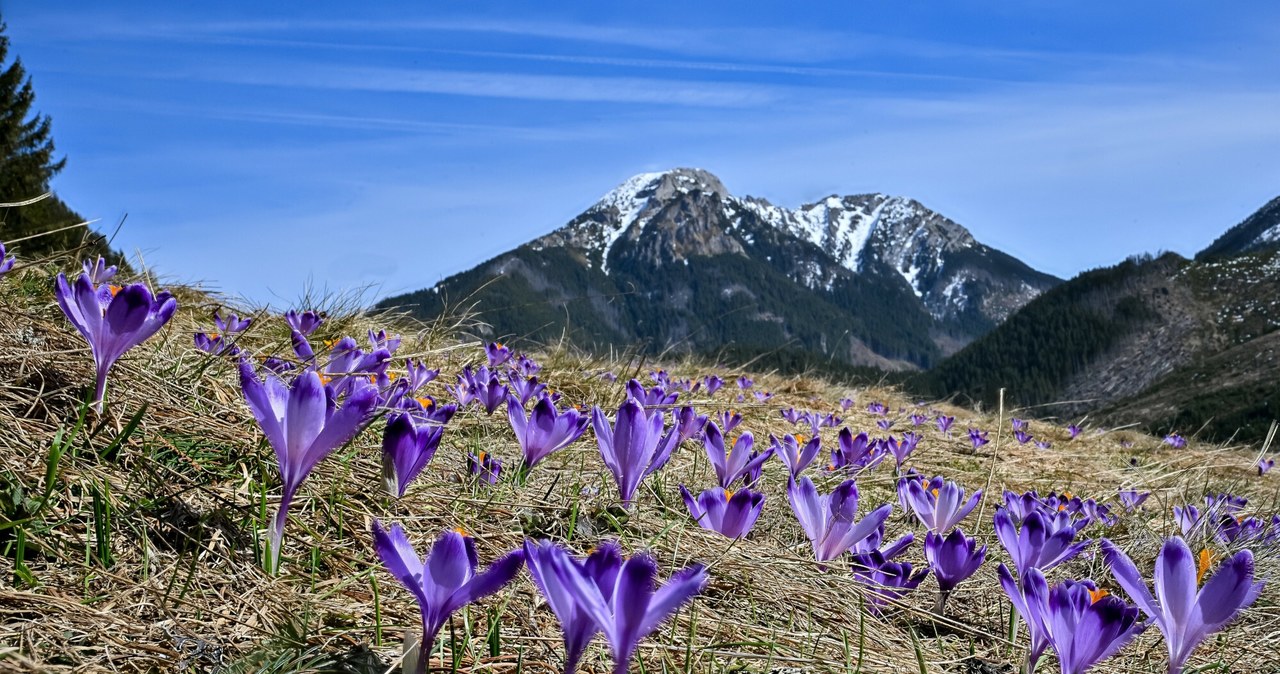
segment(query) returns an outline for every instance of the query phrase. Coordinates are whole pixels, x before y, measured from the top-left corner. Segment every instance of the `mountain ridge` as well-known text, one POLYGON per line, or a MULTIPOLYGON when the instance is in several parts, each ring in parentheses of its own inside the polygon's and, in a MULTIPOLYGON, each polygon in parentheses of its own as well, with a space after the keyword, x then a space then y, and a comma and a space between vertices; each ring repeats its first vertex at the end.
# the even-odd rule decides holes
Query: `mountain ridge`
POLYGON ((1280 198, 1270 201, 1191 260, 1173 253, 1134 257, 1111 267, 1087 271, 1029 302, 1005 322, 911 382, 922 395, 957 395, 992 405, 1003 388, 1007 404, 1071 419, 1087 414, 1113 424, 1140 423, 1157 432, 1204 430, 1208 438, 1260 440, 1280 413, 1280 353, 1276 348, 1280 327, 1280 198))
POLYGON ((593 346, 647 342, 654 347, 706 352, 727 344, 758 350, 797 348, 823 360, 896 369, 922 367, 996 325, 1025 302, 1061 281, 977 241, 967 229, 915 200, 882 194, 832 195, 794 209, 775 206, 763 197, 735 197, 716 176, 702 169, 681 168, 633 176, 618 185, 565 225, 425 290, 386 299, 379 306, 406 306, 421 317, 432 317, 445 309, 439 297, 473 298, 482 317, 496 333, 545 338, 569 328, 593 346), (501 307, 515 297, 524 307, 541 303, 557 310, 525 309, 532 317, 501 307), (744 323, 737 331, 718 324, 726 315, 744 323))

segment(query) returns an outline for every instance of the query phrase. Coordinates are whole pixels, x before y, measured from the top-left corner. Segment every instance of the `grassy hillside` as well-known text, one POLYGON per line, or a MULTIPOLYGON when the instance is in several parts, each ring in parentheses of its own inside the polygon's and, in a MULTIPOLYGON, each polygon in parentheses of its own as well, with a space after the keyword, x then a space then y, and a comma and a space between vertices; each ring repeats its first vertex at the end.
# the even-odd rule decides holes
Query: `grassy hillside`
POLYGON ((1143 299, 1143 291, 1153 279, 1161 280, 1185 262, 1173 254, 1156 260, 1132 259, 1113 267, 1088 271, 1036 298, 998 327, 912 382, 913 387, 936 396, 952 394, 988 405, 994 404, 1002 387, 1008 392, 1010 403, 1024 407, 1061 400, 1071 377, 1088 372, 1098 358, 1123 339, 1158 317, 1143 299))
MULTIPOLYGON (((370 519, 402 523, 420 553, 444 529, 462 528, 474 538, 482 566, 529 538, 551 538, 580 553, 613 539, 628 553, 651 551, 663 577, 696 561, 709 565, 710 581, 704 592, 641 645, 636 656, 646 672, 1002 672, 1026 653, 1025 629, 1008 641, 1011 609, 996 580, 996 564, 1010 561, 992 534, 991 518, 1003 489, 1070 492, 1111 504, 1121 517, 1113 527, 1093 526, 1085 536, 1115 540, 1149 572, 1159 539, 1178 530, 1169 509, 1225 490, 1250 497, 1248 512, 1267 517, 1276 511, 1276 475, 1256 476, 1254 449, 1193 443, 1181 451, 1142 434, 1089 429, 1072 442, 1063 428, 1032 422, 1031 433, 1054 444, 1048 451, 1012 441, 1005 417, 939 403, 920 407, 895 389, 841 386, 826 378, 734 369, 702 361, 609 360, 563 344, 532 351, 561 404, 618 408, 626 379, 663 367, 677 377, 748 374, 774 397, 761 403, 732 384, 715 394, 680 394, 702 414, 737 409, 756 438, 796 430, 778 412, 791 406, 838 414, 853 431, 881 435, 867 404, 884 402, 896 434, 912 426, 906 415, 932 409, 958 418, 950 436, 929 423, 916 429, 924 438, 906 464, 926 475, 940 474, 987 495, 962 526, 990 546, 986 563, 953 593, 943 617, 931 613, 937 588, 932 578, 881 613, 868 612, 846 556, 820 566, 787 503, 784 466, 770 459, 758 489, 767 495, 763 513, 750 537, 733 542, 695 525, 676 487, 709 488, 715 481, 700 442, 686 442, 666 467, 646 480, 631 511, 622 510, 591 433, 536 467, 523 485, 508 477, 491 487, 467 476, 465 454, 487 451, 514 467, 520 453, 505 416, 469 406, 447 425, 438 454, 402 499, 390 498, 381 488, 381 420, 322 463, 303 485, 289 518, 281 575, 266 575, 260 565, 265 529, 281 492, 273 455, 248 410, 232 362, 194 350, 191 333, 205 329, 219 300, 178 288, 179 312, 166 328, 123 358, 112 377, 105 413, 89 413, 73 441, 66 440, 94 376, 88 350, 53 303, 51 269, 32 266, 0 280, 0 587, 0 670, 18 672, 385 672, 419 619, 412 596, 382 569, 371 544, 370 519), (1121 487, 1153 491, 1145 508, 1128 515, 1114 501, 1121 487), (991 430, 992 443, 975 451, 965 436, 969 425, 991 430), (50 472, 51 448, 60 442, 66 451, 50 472), (847 396, 857 404, 845 413, 838 402, 847 396), (598 376, 605 369, 619 375, 615 383, 598 376)), ((552 672, 564 663, 557 621, 525 572, 507 588, 457 614, 441 634, 443 672, 552 672)), ((483 349, 444 326, 345 312, 333 306, 313 343, 391 325, 405 337, 392 368, 418 357, 444 372, 425 390, 443 400, 462 365, 484 361, 483 349)), ((1274 664, 1280 593, 1272 583, 1236 625, 1198 650, 1191 663, 1211 671, 1265 671, 1274 664)), ((900 511, 891 460, 857 477, 863 512, 893 502, 887 541, 912 530, 919 538, 904 558, 921 566, 923 530, 900 511)), ((1154 628, 1093 672, 1165 672, 1164 645, 1154 628)), ((288 352, 288 332, 279 318, 257 313, 255 325, 236 342, 254 356, 288 352)), ((1100 556, 1085 554, 1050 572, 1050 580, 1090 577, 1115 590, 1100 556)), ((580 671, 608 672, 612 661, 598 636, 580 671)), ((1254 544, 1260 574, 1276 577, 1274 546, 1254 544)), ((810 469, 824 494, 840 481, 819 468, 810 469)), ((834 446, 837 427, 822 430, 823 447, 834 446)))

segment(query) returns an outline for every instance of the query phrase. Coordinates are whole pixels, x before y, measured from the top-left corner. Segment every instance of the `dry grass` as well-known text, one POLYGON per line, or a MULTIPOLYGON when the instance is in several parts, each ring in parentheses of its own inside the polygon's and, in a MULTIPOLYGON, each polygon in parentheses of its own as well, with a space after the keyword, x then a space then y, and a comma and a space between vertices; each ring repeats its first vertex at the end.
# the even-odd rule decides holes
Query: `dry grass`
MULTIPOLYGON (((1013 442, 1006 417, 935 404, 958 419, 950 439, 929 424, 910 464, 925 474, 942 474, 973 489, 990 484, 987 501, 964 524, 992 546, 987 565, 953 594, 945 619, 929 614, 935 588, 932 579, 881 618, 866 613, 846 567, 818 568, 784 498, 784 472, 776 461, 765 467, 765 512, 750 538, 733 543, 693 526, 675 487, 705 488, 715 481, 700 448, 686 443, 666 469, 644 484, 637 506, 627 515, 616 508, 613 489, 589 435, 536 469, 522 488, 505 481, 493 489, 463 479, 465 452, 483 449, 514 465, 519 452, 503 415, 468 409, 449 425, 439 454, 403 500, 390 499, 381 491, 378 424, 321 466, 305 485, 287 528, 283 576, 267 577, 255 560, 278 489, 273 457, 243 404, 232 365, 193 350, 189 334, 205 327, 215 302, 199 292, 182 291, 180 313, 161 334, 126 357, 114 373, 105 416, 90 419, 54 482, 51 506, 25 527, 28 578, 14 572, 12 527, 0 530, 0 670, 23 672, 102 671, 387 671, 417 614, 411 598, 376 564, 367 528, 371 517, 403 523, 421 549, 442 529, 462 526, 475 535, 483 563, 533 537, 553 537, 583 552, 605 538, 618 539, 626 551, 651 550, 666 574, 696 560, 710 564, 712 581, 704 594, 640 647, 645 671, 766 671, 921 672, 975 671, 973 657, 998 664, 1019 662, 1026 636, 1006 642, 1010 608, 996 582, 995 565, 1006 558, 991 532, 990 517, 1002 489, 1068 490, 1109 502, 1122 486, 1154 491, 1146 509, 1105 533, 1149 566, 1161 536, 1174 532, 1169 507, 1225 490, 1249 496, 1251 508, 1267 515, 1280 509, 1280 477, 1258 478, 1252 467, 1257 449, 1196 445, 1180 451, 1133 432, 1089 432, 1072 442, 1058 426, 1034 422, 1032 432, 1055 443, 1047 452, 1013 442), (974 453, 963 435, 969 424, 991 429, 992 444, 974 453), (116 452, 102 453, 145 403, 139 427, 116 452), (109 565, 97 534, 102 528, 109 503, 109 565)), ((88 350, 55 308, 48 271, 32 267, 0 283, 0 479, 39 495, 48 451, 59 428, 72 425, 92 375, 88 350)), ((441 640, 457 644, 458 671, 560 671, 559 626, 525 574, 503 592, 458 615, 441 640)), ((756 386, 777 393, 767 404, 732 402, 736 387, 689 399, 702 413, 736 407, 758 438, 790 430, 777 411, 790 406, 832 412, 845 394, 859 401, 844 424, 878 434, 865 403, 875 400, 906 410, 894 431, 903 431, 914 404, 892 389, 848 389, 816 377, 785 378, 756 372, 756 386)), ((658 367, 633 355, 617 360, 592 359, 560 344, 536 354, 546 380, 572 404, 617 407, 626 377, 658 367), (621 375, 617 385, 592 376, 606 368, 621 375)), ((1234 672, 1276 671, 1277 592, 1272 587, 1225 636, 1209 640, 1192 662, 1234 672)), ((456 338, 456 326, 401 327, 407 338, 398 356, 422 357, 445 370, 434 393, 466 363, 482 359, 480 348, 456 338)), ((1163 672, 1164 648, 1154 628, 1098 671, 1163 672)), ((261 320, 241 342, 257 353, 288 351, 282 320, 261 320)), ((320 337, 355 334, 385 321, 334 305, 320 337)), ((865 504, 895 501, 891 465, 859 478, 865 504)), ((1051 574, 1051 579, 1087 576, 1109 585, 1101 560, 1081 557, 1051 574)), ((609 671, 599 638, 589 651, 582 671, 609 671)), ((696 362, 664 362, 673 375, 694 376, 712 371, 696 362)), ((1276 567, 1274 551, 1259 550, 1259 569, 1270 575, 1276 567)), ((888 523, 893 538, 910 529, 900 511, 888 523)), ((906 558, 924 563, 918 543, 906 558)), ((835 429, 828 429, 823 446, 834 446, 835 429)))

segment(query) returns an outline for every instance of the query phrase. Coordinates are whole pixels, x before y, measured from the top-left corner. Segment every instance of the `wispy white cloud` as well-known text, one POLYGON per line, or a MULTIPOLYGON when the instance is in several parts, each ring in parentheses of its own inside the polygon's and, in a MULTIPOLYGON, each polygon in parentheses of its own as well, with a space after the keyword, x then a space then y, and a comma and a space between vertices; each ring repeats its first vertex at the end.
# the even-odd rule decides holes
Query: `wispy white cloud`
POLYGON ((767 104, 780 98, 776 88, 766 85, 624 77, 603 77, 380 67, 329 67, 316 64, 296 64, 271 67, 241 68, 196 67, 180 76, 233 84, 295 88, 328 89, 354 91, 416 93, 549 101, 626 103, 705 107, 740 107, 767 104))

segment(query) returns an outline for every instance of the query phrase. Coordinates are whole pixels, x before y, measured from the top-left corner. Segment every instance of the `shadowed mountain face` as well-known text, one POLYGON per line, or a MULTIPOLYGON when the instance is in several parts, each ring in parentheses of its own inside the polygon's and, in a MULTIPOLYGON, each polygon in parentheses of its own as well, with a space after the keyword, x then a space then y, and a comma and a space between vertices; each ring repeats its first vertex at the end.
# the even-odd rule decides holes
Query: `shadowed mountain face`
POLYGON ((1157 432, 1201 430, 1214 439, 1261 440, 1273 419, 1280 418, 1280 247, 1280 202, 1277 198, 1231 230, 1191 261, 1174 254, 1131 259, 1113 267, 1086 272, 1035 299, 997 328, 915 380, 916 387, 932 395, 959 395, 993 405, 1004 387, 1007 405, 1035 405, 1042 414, 1071 418, 1090 413, 1096 419, 1117 425, 1138 422, 1157 432))
POLYGON ((1280 197, 1276 197, 1236 226, 1231 228, 1204 250, 1197 254, 1196 259, 1203 260, 1215 257, 1228 257, 1250 252, 1280 248, 1280 197))
POLYGON ((877 194, 829 197, 793 210, 776 206, 761 198, 732 196, 716 176, 698 169, 678 169, 631 177, 563 227, 425 290, 387 299, 379 306, 408 308, 421 317, 431 318, 457 305, 472 306, 496 334, 547 340, 566 333, 579 345, 598 348, 643 343, 655 350, 670 348, 696 352, 724 351, 744 355, 787 352, 810 364, 835 363, 897 369, 924 367, 987 331, 1058 280, 976 241, 967 229, 913 200, 877 194))

